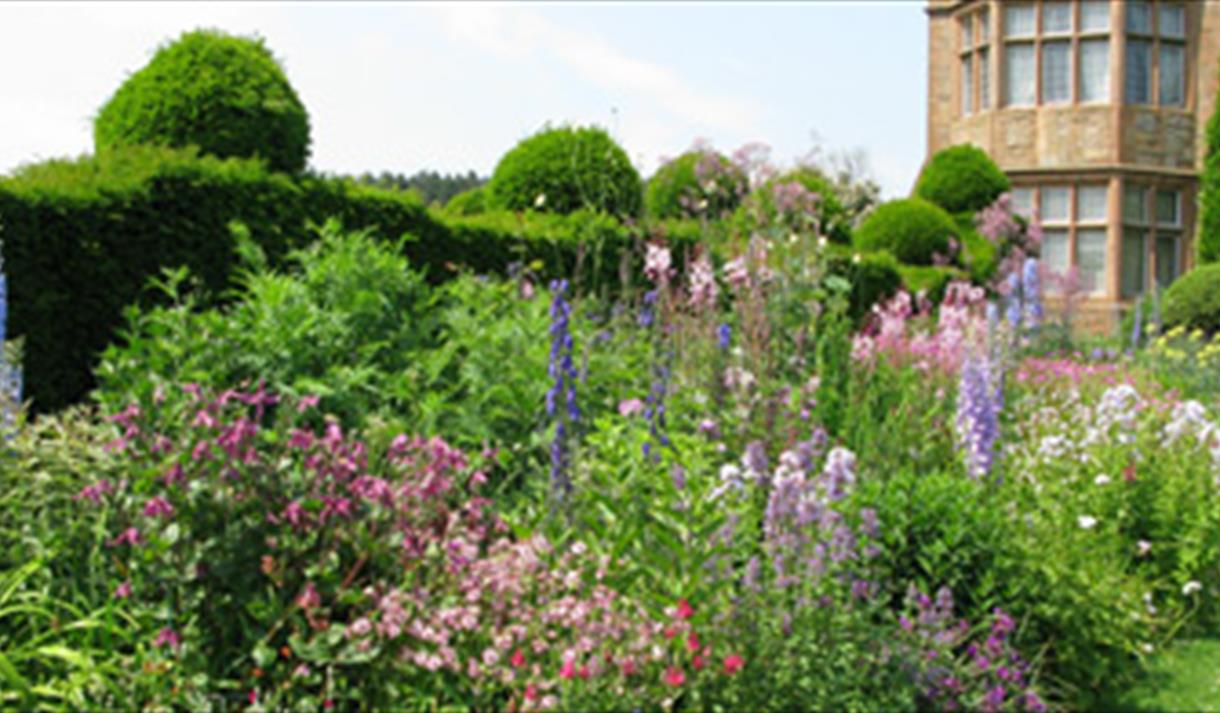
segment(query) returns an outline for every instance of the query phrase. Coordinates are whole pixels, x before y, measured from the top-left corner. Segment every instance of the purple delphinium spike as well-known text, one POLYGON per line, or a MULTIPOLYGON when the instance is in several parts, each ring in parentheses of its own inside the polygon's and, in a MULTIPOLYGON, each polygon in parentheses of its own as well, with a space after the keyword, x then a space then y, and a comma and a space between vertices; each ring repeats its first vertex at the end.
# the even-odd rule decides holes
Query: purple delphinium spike
POLYGON ((548 371, 552 384, 546 395, 546 414, 556 420, 556 432, 551 447, 551 487, 553 496, 561 500, 572 490, 568 470, 567 438, 570 434, 570 426, 579 421, 580 413, 576 397, 577 372, 572 359, 573 343, 569 328, 571 307, 564 297, 568 287, 568 280, 556 280, 551 283, 553 295, 550 311, 551 323, 550 327, 551 347, 548 371), (565 407, 562 411, 557 407, 560 396, 564 397, 565 407))
POLYGON ((969 475, 975 478, 981 478, 990 474, 995 460, 999 426, 998 420, 999 410, 991 365, 985 355, 973 353, 963 363, 959 387, 956 423, 960 448, 964 451, 969 475))
POLYGON ((718 347, 722 350, 727 350, 731 343, 731 326, 726 323, 720 325, 717 329, 717 339, 718 347))
POLYGON ((1026 258, 1022 270, 1022 296, 1025 325, 1027 329, 1033 330, 1038 328, 1044 315, 1043 310, 1038 260, 1034 258, 1026 258))

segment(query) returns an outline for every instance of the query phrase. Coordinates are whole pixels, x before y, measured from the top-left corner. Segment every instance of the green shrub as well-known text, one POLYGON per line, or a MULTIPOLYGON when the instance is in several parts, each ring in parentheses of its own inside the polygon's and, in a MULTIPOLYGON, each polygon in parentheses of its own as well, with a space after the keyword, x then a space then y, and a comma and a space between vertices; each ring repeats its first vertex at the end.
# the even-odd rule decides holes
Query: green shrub
POLYGON ((949 283, 955 280, 967 280, 971 277, 959 269, 946 266, 927 266, 901 265, 898 269, 902 285, 905 289, 913 295, 924 292, 926 298, 934 304, 940 304, 949 283))
POLYGON ((296 173, 304 169, 309 154, 310 128, 306 111, 283 71, 261 39, 238 38, 210 29, 184 33, 178 40, 160 48, 149 63, 130 77, 101 108, 94 122, 95 151, 100 155, 118 147, 149 143, 173 147, 198 146, 203 153, 224 157, 261 157, 273 170, 296 173))
POLYGON ((1200 175, 1200 207, 1197 244, 1197 256, 1199 264, 1220 262, 1220 152, 1213 149, 1219 143, 1213 143, 1212 139, 1220 130, 1220 126, 1216 125, 1218 120, 1214 117, 1208 128, 1209 144, 1209 154, 1204 163, 1204 167, 1200 175))
POLYGON ((501 158, 488 184, 488 203, 490 207, 519 211, 530 209, 563 214, 586 208, 623 216, 639 216, 642 206, 642 182, 627 155, 604 130, 596 127, 565 127, 547 128, 523 140, 501 158))
POLYGON ((891 254, 884 252, 859 254, 858 258, 845 248, 833 246, 828 255, 829 271, 851 282, 849 298, 848 315, 856 324, 869 314, 873 305, 883 302, 897 292, 902 283, 901 272, 902 267, 891 254))
POLYGON ((960 252, 959 260, 969 271, 969 278, 978 285, 986 284, 994 277, 999 266, 1001 249, 979 232, 974 220, 974 213, 964 212, 952 216, 958 228, 957 234, 960 252))
POLYGON ((748 188, 748 177, 725 156, 710 150, 692 150, 666 163, 648 180, 645 195, 645 207, 647 215, 655 219, 707 217, 719 218, 731 213, 740 203, 748 188))
POLYGON ((933 264, 935 254, 949 256, 949 239, 961 232, 949 214, 934 204, 918 198, 893 200, 883 204, 870 213, 857 230, 854 237, 855 246, 862 251, 888 250, 902 263, 926 265, 933 264))
POLYGON ((148 280, 166 267, 187 265, 209 293, 218 294, 228 287, 234 254, 229 222, 242 221, 274 264, 306 236, 305 225, 334 216, 353 228, 371 227, 386 237, 417 236, 407 250, 414 262, 440 274, 445 260, 462 260, 450 252, 446 229, 433 220, 415 195, 358 186, 351 182, 307 177, 298 181, 270 172, 260 161, 196 156, 195 151, 140 145, 74 161, 61 160, 30 166, 0 182, 0 221, 6 270, 9 278, 11 333, 25 337, 26 389, 37 411, 56 409, 81 398, 93 384, 90 369, 98 353, 111 341, 125 306, 141 299, 148 280))
POLYGON ((448 200, 443 207, 443 213, 448 216, 466 216, 482 214, 486 211, 486 190, 482 185, 459 193, 448 200))
POLYGON ((1179 278, 1169 287, 1164 296, 1164 322, 1167 327, 1183 326, 1188 329, 1201 329, 1209 333, 1220 333, 1220 264, 1211 264, 1198 267, 1179 278))
POLYGON ((1011 187, 1009 179, 982 149, 966 144, 946 148, 933 155, 924 168, 916 184, 915 195, 940 206, 951 213, 980 210, 990 204, 1011 187))
POLYGON ((736 213, 733 220, 738 231, 747 234, 768 228, 792 230, 814 227, 832 242, 840 244, 851 244, 851 216, 841 202, 834 186, 823 173, 814 168, 801 166, 770 179, 750 194, 736 213))

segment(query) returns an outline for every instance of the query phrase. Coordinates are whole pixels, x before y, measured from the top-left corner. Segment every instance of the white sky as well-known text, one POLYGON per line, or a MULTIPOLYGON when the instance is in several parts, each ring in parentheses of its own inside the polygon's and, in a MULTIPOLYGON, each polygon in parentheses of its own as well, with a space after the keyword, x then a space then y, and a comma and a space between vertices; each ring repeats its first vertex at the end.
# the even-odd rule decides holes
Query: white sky
POLYGON ((726 153, 752 140, 770 144, 776 161, 787 163, 820 145, 829 150, 863 149, 887 197, 908 192, 925 149, 927 29, 921 0, 901 2, 710 3, 288 3, 0 3, 0 174, 27 162, 91 152, 91 116, 127 75, 143 66, 158 45, 200 25, 265 37, 311 114, 314 168, 339 173, 473 170, 487 176, 506 149, 547 122, 600 123, 616 136, 645 175, 701 137, 726 153))

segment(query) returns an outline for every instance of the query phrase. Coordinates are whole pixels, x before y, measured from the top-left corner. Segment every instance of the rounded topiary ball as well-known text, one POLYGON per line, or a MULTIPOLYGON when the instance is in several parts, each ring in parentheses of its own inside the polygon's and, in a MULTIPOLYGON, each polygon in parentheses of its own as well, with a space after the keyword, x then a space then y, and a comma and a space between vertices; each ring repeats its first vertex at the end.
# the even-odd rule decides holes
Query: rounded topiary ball
POLYGON ((957 234, 958 229, 950 215, 938 206, 919 198, 893 200, 881 205, 868 215, 855 232, 854 243, 857 248, 863 251, 887 250, 903 264, 932 265, 935 255, 949 256, 950 250, 950 238, 957 234))
POLYGON ((648 182, 645 194, 645 207, 648 215, 657 219, 705 217, 718 218, 730 213, 737 207, 748 190, 749 181, 744 171, 723 155, 715 151, 697 149, 688 152, 662 165, 648 182))
POLYGON ((1183 326, 1188 329, 1201 329, 1209 333, 1220 333, 1220 262, 1198 267, 1179 278, 1169 287, 1164 296, 1164 320, 1167 327, 1183 326))
POLYGON ((174 147, 197 146, 202 152, 222 157, 261 157, 274 170, 295 173, 304 170, 309 153, 310 129, 307 113, 281 68, 261 39, 235 37, 215 30, 197 30, 183 34, 177 41, 161 47, 147 65, 128 78, 101 108, 94 122, 95 150, 100 155, 116 147, 140 144, 156 144, 174 147))
POLYGON ((938 205, 951 213, 978 211, 994 202, 1000 195, 1012 187, 1007 177, 984 151, 972 145, 959 145, 944 149, 933 155, 921 173, 915 188, 915 195, 938 205))
POLYGON ((487 186, 486 200, 489 207, 510 210, 535 210, 567 214, 586 207, 615 215, 638 216, 642 210, 643 191, 641 178, 624 151, 604 130, 594 127, 547 128, 523 140, 501 158, 487 186))

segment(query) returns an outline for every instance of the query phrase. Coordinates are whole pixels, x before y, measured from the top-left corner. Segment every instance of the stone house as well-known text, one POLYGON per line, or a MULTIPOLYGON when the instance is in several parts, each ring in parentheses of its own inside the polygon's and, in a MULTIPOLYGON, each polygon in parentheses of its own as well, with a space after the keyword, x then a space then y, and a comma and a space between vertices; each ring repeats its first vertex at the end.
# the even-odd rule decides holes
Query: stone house
POLYGON ((1014 204, 1025 214, 1038 217, 1044 227, 1043 261, 1055 271, 1076 267, 1083 292, 1081 315, 1088 328, 1112 329, 1124 307, 1156 284, 1164 286, 1193 265, 1199 170, 1206 147, 1205 127, 1214 107, 1220 61, 1220 0, 927 0, 929 22, 928 155, 953 144, 968 143, 982 147, 1012 179, 1014 204))

